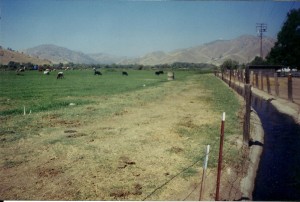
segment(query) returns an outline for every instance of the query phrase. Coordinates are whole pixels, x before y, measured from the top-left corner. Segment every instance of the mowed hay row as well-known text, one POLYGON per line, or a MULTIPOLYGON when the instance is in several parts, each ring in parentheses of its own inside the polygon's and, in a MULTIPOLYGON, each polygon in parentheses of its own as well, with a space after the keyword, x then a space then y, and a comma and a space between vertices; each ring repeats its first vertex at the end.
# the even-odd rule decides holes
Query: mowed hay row
MULTIPOLYGON (((216 86, 221 90, 223 84, 210 75, 194 75, 185 80, 166 83, 161 85, 115 95, 106 95, 106 100, 101 97, 93 97, 95 103, 75 107, 70 110, 61 109, 50 112, 40 112, 27 121, 36 131, 24 129, 24 133, 29 132, 22 138, 10 142, 2 141, 1 153, 6 157, 1 160, 1 172, 0 177, 3 182, 0 186, 1 194, 5 199, 58 200, 160 200, 183 199, 196 185, 201 168, 205 145, 209 143, 216 145, 219 133, 220 111, 226 108, 222 103, 235 99, 230 90, 222 95, 228 94, 229 97, 218 97, 214 99, 214 85, 209 89, 202 83, 211 80, 220 86, 216 86), (41 124, 50 123, 42 128, 34 126, 37 122, 41 124), (101 111, 104 107, 113 108, 105 113, 101 111), (188 169, 184 172, 181 171, 196 162, 195 166, 188 169), (213 102, 221 102, 216 110, 213 102), (170 180, 172 180, 160 189, 157 189, 170 180), (117 99, 118 95, 123 99, 117 99)), ((232 127, 227 135, 237 135, 237 130, 231 129, 240 127, 232 122, 227 127, 232 127)), ((229 114, 229 120, 236 116, 236 111, 229 114)), ((216 146, 213 146, 214 150, 211 155, 217 155, 216 146)), ((9 125, 17 131, 23 131, 15 126, 9 125)), ((8 136, 8 128, 5 128, 6 136, 8 136)), ((212 161, 217 158, 212 156, 212 161)))

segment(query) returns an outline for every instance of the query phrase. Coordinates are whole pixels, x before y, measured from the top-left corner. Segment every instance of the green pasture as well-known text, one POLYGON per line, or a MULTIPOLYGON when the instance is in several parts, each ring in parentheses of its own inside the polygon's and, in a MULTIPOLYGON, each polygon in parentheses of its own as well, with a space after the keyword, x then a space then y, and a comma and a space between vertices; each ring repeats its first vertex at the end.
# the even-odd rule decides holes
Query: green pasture
MULTIPOLYGON (((24 106, 28 109, 32 110, 35 112, 55 109, 69 105, 69 103, 75 103, 78 105, 87 104, 93 102, 93 97, 106 96, 152 87, 158 85, 167 81, 167 73, 157 76, 154 71, 148 71, 144 70, 140 71, 136 70, 131 70, 127 71, 130 76, 123 76, 121 70, 110 69, 101 71, 103 75, 94 75, 92 70, 84 70, 64 71, 64 79, 56 79, 57 72, 51 72, 50 75, 45 75, 41 72, 35 71, 27 71, 18 76, 15 71, 0 72, 0 115, 21 114, 24 106)), ((188 75, 192 74, 195 72, 181 71, 175 74, 177 80, 182 80, 188 75)))

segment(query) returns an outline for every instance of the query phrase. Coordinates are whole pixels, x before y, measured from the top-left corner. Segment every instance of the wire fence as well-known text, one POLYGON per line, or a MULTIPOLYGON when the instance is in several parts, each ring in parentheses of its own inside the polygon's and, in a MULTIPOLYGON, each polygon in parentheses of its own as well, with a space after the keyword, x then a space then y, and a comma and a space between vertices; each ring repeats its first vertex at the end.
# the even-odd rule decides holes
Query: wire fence
MULTIPOLYGON (((221 184, 222 200, 237 200, 241 198, 240 191, 240 184, 239 182, 245 174, 247 169, 247 162, 248 160, 245 154, 245 149, 240 149, 237 155, 240 159, 239 163, 235 164, 234 166, 228 162, 224 162, 222 166, 222 172, 226 172, 226 170, 230 170, 234 169, 235 174, 234 176, 226 175, 222 175, 221 184)), ((198 168, 199 172, 200 173, 205 156, 204 152, 199 159, 195 161, 183 168, 177 173, 174 175, 170 176, 170 178, 160 185, 158 186, 151 192, 141 200, 143 201, 147 200, 151 200, 151 197, 158 193, 159 190, 167 189, 169 184, 173 181, 177 180, 179 178, 192 167, 198 168)), ((201 183, 200 177, 198 181, 191 190, 187 190, 187 194, 183 197, 182 197, 181 201, 192 200, 198 200, 201 183), (197 195, 197 198, 194 196, 197 195)), ((216 177, 215 175, 217 168, 211 166, 210 168, 204 177, 207 178, 209 177, 213 184, 210 190, 206 189, 205 192, 210 192, 211 198, 212 196, 214 200, 214 195, 215 195, 214 191, 216 187, 216 177)), ((233 147, 227 146, 223 153, 223 159, 230 159, 229 154, 233 147)), ((219 141, 218 139, 211 144, 211 148, 218 149, 219 147, 219 141)), ((218 154, 218 152, 214 153, 211 149, 208 155, 214 154, 218 154)), ((226 134, 226 128, 225 131, 226 134)))
MULTIPOLYGON (((234 164, 234 165, 227 162, 224 162, 221 169, 222 173, 227 171, 234 170, 235 175, 222 175, 221 184, 221 188, 222 196, 221 200, 238 200, 242 199, 240 181, 246 174, 248 167, 248 158, 247 149, 245 149, 249 146, 244 144, 242 148, 238 151, 239 163, 234 164)), ((190 168, 195 167, 199 168, 203 166, 199 163, 203 162, 205 157, 204 152, 201 158, 193 162, 180 170, 177 174, 170 176, 170 178, 163 183, 157 187, 145 197, 142 199, 143 201, 148 200, 160 190, 167 189, 167 186, 173 181, 177 179, 190 168)), ((224 81, 230 84, 232 80, 232 82, 238 82, 239 84, 234 85, 236 90, 243 89, 236 87, 240 84, 244 83, 244 75, 240 72, 235 72, 233 75, 235 76, 230 75, 229 71, 223 74, 222 77, 224 81)), ((196 185, 191 190, 187 191, 187 194, 181 199, 182 201, 191 200, 198 200, 194 197, 190 197, 199 194, 201 183, 200 178, 196 185)), ((215 175, 217 168, 211 166, 204 178, 210 177, 214 184, 216 179, 215 175)), ((230 146, 223 150, 223 159, 230 159, 228 155, 232 149, 230 146)), ((209 193, 213 198, 215 194, 213 190, 216 188, 217 184, 215 183, 210 190, 204 190, 209 193)), ((215 149, 219 147, 219 138, 211 144, 211 148, 215 149)), ((212 150, 208 153, 212 155, 212 150)), ((221 78, 221 74, 218 74, 220 78, 221 78)), ((215 155, 219 154, 215 151, 215 155)))

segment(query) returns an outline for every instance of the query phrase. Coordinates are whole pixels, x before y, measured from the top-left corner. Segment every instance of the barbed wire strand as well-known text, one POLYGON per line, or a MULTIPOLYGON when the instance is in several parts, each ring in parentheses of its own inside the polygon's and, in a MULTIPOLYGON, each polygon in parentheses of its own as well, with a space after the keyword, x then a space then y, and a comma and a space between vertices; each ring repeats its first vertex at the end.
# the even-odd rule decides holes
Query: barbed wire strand
MULTIPOLYGON (((204 156, 202 157, 196 161, 192 163, 192 164, 185 168, 175 175, 174 175, 164 183, 158 187, 153 190, 152 192, 142 199, 142 201, 144 201, 151 196, 158 190, 161 189, 169 183, 174 179, 187 170, 195 165, 199 162, 204 160, 204 156)), ((197 188, 200 184, 198 185, 183 199, 183 201, 187 199, 197 188)), ((215 147, 219 142, 219 140, 215 140, 212 145, 212 147, 215 147)), ((212 170, 209 170, 204 177, 208 176, 212 170)), ((225 154, 232 148, 228 147, 225 152, 225 154)), ((224 169, 225 164, 224 166, 223 164, 222 169, 224 169)), ((207 154, 209 154, 213 151, 211 151, 207 154)))
MULTIPOLYGON (((226 177, 224 181, 228 184, 232 186, 231 190, 233 189, 237 192, 240 190, 231 184, 233 184, 233 183, 237 181, 239 177, 238 178, 238 174, 233 180, 230 180, 226 177)), ((200 181, 195 187, 182 201, 184 201, 194 193, 200 185, 200 181)), ((222 166, 222 170, 226 170, 225 169, 230 167, 230 165, 228 164, 223 164, 222 166)), ((224 152, 225 155, 224 156, 226 159, 226 155, 231 148, 229 146, 224 152)), ((215 169, 211 169, 209 170, 208 171, 204 177, 205 178, 215 169)), ((214 141, 216 142, 212 145, 214 145, 218 143, 218 141, 214 141)), ((241 151, 239 151, 239 154, 244 153, 241 151)), ((243 162, 247 160, 243 158, 243 162)), ((244 172, 244 167, 243 169, 242 167, 243 171, 241 172, 244 172)))
POLYGON ((150 197, 152 195, 158 190, 165 186, 166 185, 175 178, 186 171, 186 170, 190 168, 196 164, 200 161, 204 159, 201 159, 205 157, 202 157, 202 158, 198 160, 189 166, 185 168, 181 171, 175 175, 173 176, 168 180, 160 186, 155 189, 142 200, 143 201, 150 197))

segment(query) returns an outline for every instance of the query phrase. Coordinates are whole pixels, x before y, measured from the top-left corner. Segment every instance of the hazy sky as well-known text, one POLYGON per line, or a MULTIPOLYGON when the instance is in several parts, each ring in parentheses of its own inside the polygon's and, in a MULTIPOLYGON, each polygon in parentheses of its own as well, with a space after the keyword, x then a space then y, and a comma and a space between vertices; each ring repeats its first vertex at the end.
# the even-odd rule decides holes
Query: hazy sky
POLYGON ((244 34, 256 35, 256 23, 267 23, 267 31, 264 35, 276 38, 277 34, 286 18, 287 12, 293 8, 300 8, 300 2, 286 1, 282 2, 268 1, 150 1, 133 1, 125 0, 121 1, 107 0, 0 0, 1 15, 0 28, 0 45, 18 50, 29 48, 43 44, 53 44, 86 53, 108 53, 121 56, 140 56, 153 51, 170 51, 181 48, 186 48, 203 44, 218 39, 231 39, 244 34))

